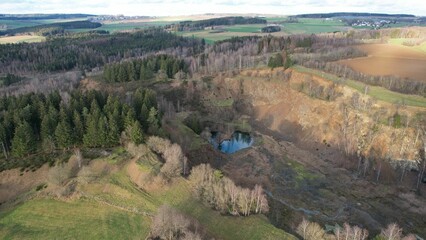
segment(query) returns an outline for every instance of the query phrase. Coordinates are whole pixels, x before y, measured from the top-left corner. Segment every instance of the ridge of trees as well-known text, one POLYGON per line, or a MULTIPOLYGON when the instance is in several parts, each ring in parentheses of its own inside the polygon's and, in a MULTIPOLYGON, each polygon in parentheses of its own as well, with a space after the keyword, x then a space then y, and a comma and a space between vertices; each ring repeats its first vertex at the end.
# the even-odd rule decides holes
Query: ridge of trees
POLYGON ((167 49, 185 49, 185 54, 189 56, 202 51, 203 47, 201 40, 181 37, 158 28, 149 29, 132 33, 116 33, 112 34, 92 33, 80 33, 57 37, 49 38, 47 42, 27 44, 29 43, 0 45, 0 72, 5 73, 18 74, 36 72, 47 72, 64 71, 76 69, 85 70, 91 70, 96 67, 100 67, 111 62, 119 62, 120 60, 145 56, 145 55, 167 49))
POLYGON ((196 21, 183 21, 179 23, 166 26, 166 28, 170 28, 176 31, 191 31, 202 30, 207 27, 210 27, 224 25, 250 24, 265 24, 268 22, 264 19, 255 17, 247 17, 237 16, 235 17, 225 17, 209 19, 196 21))
POLYGON ((104 78, 107 82, 125 82, 139 80, 148 80, 154 77, 154 74, 161 70, 162 73, 166 74, 168 78, 172 78, 179 72, 186 74, 188 73, 188 66, 183 60, 167 55, 155 55, 141 60, 137 60, 129 61, 121 63, 109 64, 105 66, 103 74, 104 78))
POLYGON ((53 35, 57 34, 64 33, 64 30, 69 29, 94 29, 102 26, 102 24, 100 23, 88 21, 79 21, 61 22, 48 24, 44 24, 30 27, 24 27, 6 30, 7 31, 0 31, 0 35, 4 35, 17 34, 31 32, 44 36, 53 35))
POLYGON ((31 93, 17 97, 4 97, 0 99, 0 132, 1 150, 5 158, 0 160, 0 170, 26 165, 25 157, 35 153, 50 153, 57 150, 65 150, 77 147, 110 147, 119 145, 122 132, 131 140, 138 144, 142 142, 146 133, 155 134, 159 133, 161 114, 157 111, 156 93, 149 89, 138 89, 133 93, 130 103, 123 103, 115 96, 95 91, 83 93, 76 91, 67 94, 56 92, 47 95, 31 93))

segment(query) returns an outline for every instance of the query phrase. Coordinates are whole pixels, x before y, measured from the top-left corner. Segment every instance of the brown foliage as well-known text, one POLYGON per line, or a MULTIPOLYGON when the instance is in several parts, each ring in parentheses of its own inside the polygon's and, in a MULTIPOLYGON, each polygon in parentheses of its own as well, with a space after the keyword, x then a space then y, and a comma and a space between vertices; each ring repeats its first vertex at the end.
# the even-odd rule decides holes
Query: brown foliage
POLYGON ((199 232, 200 226, 198 223, 190 219, 169 206, 164 205, 159 208, 157 215, 154 217, 151 229, 150 239, 165 239, 170 240, 174 239, 179 240, 179 239, 183 240, 186 239, 199 240, 203 239, 202 234, 199 232))
POLYGON ((195 189, 196 196, 214 208, 222 212, 226 212, 233 215, 240 215, 247 216, 253 213, 258 213, 267 212, 269 209, 266 197, 261 186, 257 185, 251 190, 247 188, 243 188, 235 185, 233 181, 227 177, 223 177, 221 172, 212 168, 207 164, 201 164, 201 165, 194 167, 189 178, 195 189))

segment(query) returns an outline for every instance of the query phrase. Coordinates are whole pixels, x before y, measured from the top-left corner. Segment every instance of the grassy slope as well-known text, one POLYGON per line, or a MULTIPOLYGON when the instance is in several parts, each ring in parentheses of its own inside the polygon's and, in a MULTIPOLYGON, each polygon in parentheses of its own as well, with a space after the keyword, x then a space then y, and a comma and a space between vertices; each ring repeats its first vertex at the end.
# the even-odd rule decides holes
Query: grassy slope
POLYGON ((0 223, 2 227, 0 229, 0 238, 5 239, 56 239, 60 237, 62 239, 119 239, 125 236, 129 236, 129 239, 139 239, 148 234, 149 230, 149 224, 151 220, 147 217, 122 211, 108 206, 101 205, 97 202, 90 200, 82 200, 66 202, 50 199, 39 199, 32 200, 7 213, 2 213, 0 223))
MULTIPOLYGON (((391 91, 386 89, 382 87, 374 86, 369 86, 369 90, 368 95, 369 95, 379 100, 390 103, 404 102, 409 106, 426 107, 426 98, 420 96, 403 94, 391 91)), ((344 80, 335 75, 326 73, 318 70, 307 68, 300 66, 295 66, 292 68, 300 72, 312 74, 335 82, 343 82, 348 86, 357 90, 362 93, 364 93, 365 84, 361 82, 353 80, 348 79, 344 80)))
MULTIPOLYGON (((59 237, 63 239, 123 239, 124 235, 128 239, 144 239, 148 235, 151 222, 151 218, 139 213, 155 214, 157 208, 165 203, 197 219, 207 230, 213 236, 220 239, 296 239, 271 225, 264 215, 257 215, 243 218, 239 217, 223 216, 202 204, 192 197, 190 186, 186 179, 180 178, 169 188, 163 188, 150 192, 142 191, 135 187, 127 175, 125 167, 118 172, 110 175, 95 183, 79 186, 79 192, 84 193, 84 197, 65 201, 39 197, 24 203, 14 209, 0 212, 0 239, 54 239, 59 237), (126 211, 126 209, 136 209, 137 213, 126 211)), ((149 171, 152 163, 149 159, 142 162, 140 166, 140 171, 149 171)), ((100 160, 111 162, 111 158, 100 160)), ((114 162, 119 163, 116 159, 114 162)))

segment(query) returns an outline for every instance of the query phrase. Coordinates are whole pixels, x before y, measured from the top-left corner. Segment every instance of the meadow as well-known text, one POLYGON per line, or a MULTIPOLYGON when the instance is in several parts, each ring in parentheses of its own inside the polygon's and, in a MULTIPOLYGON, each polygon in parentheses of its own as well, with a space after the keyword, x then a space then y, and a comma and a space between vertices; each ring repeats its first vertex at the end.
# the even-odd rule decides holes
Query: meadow
POLYGON ((54 239, 60 237, 64 239, 119 239, 126 235, 128 239, 146 239, 149 233, 152 217, 160 206, 167 204, 195 219, 205 227, 208 234, 218 239, 295 239, 293 236, 273 226, 264 215, 253 215, 249 217, 238 217, 223 215, 204 205, 193 197, 190 183, 185 179, 180 177, 168 186, 154 188, 154 190, 144 190, 136 186, 131 180, 127 171, 129 167, 136 168, 140 171, 147 173, 158 166, 150 159, 141 159, 136 163, 125 153, 91 161, 105 162, 122 167, 119 171, 106 176, 100 180, 89 184, 79 184, 78 190, 80 197, 60 199, 43 196, 36 197, 13 208, 0 211, 0 239, 54 239))

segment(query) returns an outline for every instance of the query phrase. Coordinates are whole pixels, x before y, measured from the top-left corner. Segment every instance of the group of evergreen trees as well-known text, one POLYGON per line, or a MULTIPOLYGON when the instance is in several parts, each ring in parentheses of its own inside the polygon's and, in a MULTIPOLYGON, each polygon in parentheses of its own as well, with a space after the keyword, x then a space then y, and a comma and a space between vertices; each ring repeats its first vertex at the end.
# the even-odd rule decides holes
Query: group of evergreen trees
POLYGON ((12 157, 20 158, 38 152, 49 152, 76 147, 109 147, 119 145, 122 132, 125 132, 127 137, 134 142, 140 144, 143 140, 144 132, 155 134, 160 130, 160 114, 156 108, 157 104, 155 91, 147 89, 138 89, 133 94, 130 104, 123 103, 115 96, 96 91, 84 93, 76 91, 62 96, 56 91, 46 96, 33 93, 16 97, 4 97, 0 99, 0 133, 1 149, 5 158, 12 157))
POLYGON ((124 33, 104 34, 99 32, 85 33, 78 33, 57 37, 49 38, 47 42, 28 44, 29 43, 0 45, 0 72, 5 73, 19 74, 36 71, 41 72, 63 71, 75 69, 90 70, 93 68, 103 66, 108 63, 119 61, 123 59, 145 56, 146 54, 173 48, 187 48, 189 54, 196 53, 202 51, 203 47, 200 40, 192 38, 185 38, 156 28, 130 33, 124 33))
POLYGON ((276 53, 276 54, 270 57, 268 63, 268 67, 273 68, 271 69, 278 67, 283 67, 286 69, 292 66, 293 64, 293 62, 288 54, 283 54, 286 56, 282 57, 284 56, 280 53, 276 53))
POLYGON ((153 78, 155 73, 161 71, 166 74, 168 78, 173 78, 177 72, 188 73, 188 65, 184 61, 168 55, 157 55, 141 60, 127 61, 127 62, 111 64, 105 66, 104 71, 104 79, 108 82, 125 82, 137 80, 147 80, 153 78))

